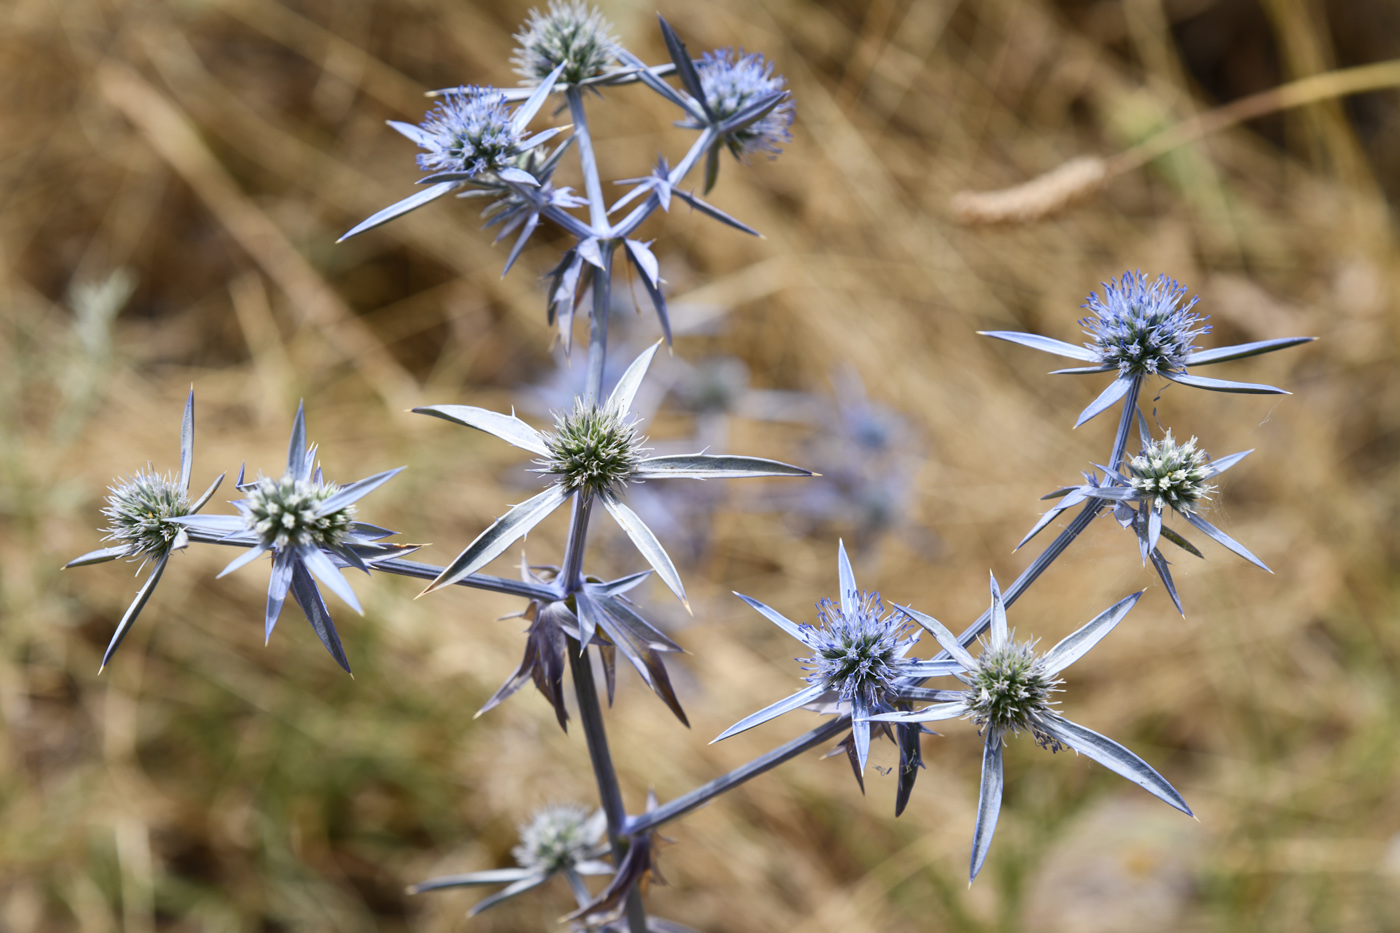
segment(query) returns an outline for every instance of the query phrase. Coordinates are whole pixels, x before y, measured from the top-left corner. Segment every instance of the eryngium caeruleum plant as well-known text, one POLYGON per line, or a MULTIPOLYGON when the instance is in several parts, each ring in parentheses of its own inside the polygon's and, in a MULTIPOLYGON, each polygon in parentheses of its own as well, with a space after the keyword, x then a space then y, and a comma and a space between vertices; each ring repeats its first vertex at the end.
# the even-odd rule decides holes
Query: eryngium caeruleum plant
MULTIPOLYGON (((773 767, 826 743, 847 755, 862 791, 871 738, 885 736, 897 745, 895 813, 907 807, 923 760, 926 722, 969 720, 982 743, 983 766, 969 877, 975 879, 987 856, 1002 801, 1002 745, 1023 732, 1046 750, 1082 753, 1189 815, 1187 803, 1157 771, 1128 749, 1066 718, 1059 710, 1060 675, 1125 618, 1144 593, 1126 596, 1046 652, 1012 638, 1006 611, 1104 510, 1133 532, 1140 559, 1152 561, 1178 611, 1182 604, 1158 544, 1163 539, 1200 558, 1201 552, 1163 522, 1169 512, 1262 568, 1263 563, 1205 518, 1220 476, 1249 452, 1212 460, 1192 437, 1152 436, 1137 404, 1145 383, 1163 380, 1224 393, 1281 394, 1281 388, 1201 377, 1190 369, 1292 346, 1312 338, 1281 338, 1209 350, 1196 345, 1210 330, 1183 285, 1130 272, 1087 299, 1083 346, 1036 334, 992 330, 989 335, 1088 364, 1059 372, 1114 375, 1077 424, 1116 407, 1120 413, 1108 456, 1080 484, 1050 494, 1059 500, 1021 544, 1073 507, 1079 511, 1005 591, 991 578, 991 607, 958 635, 927 613, 859 588, 843 543, 837 541, 837 597, 817 601, 815 622, 798 622, 747 595, 741 599, 804 646, 794 693, 734 724, 720 739, 803 709, 822 718, 809 732, 686 794, 629 811, 612 762, 592 659, 601 663, 611 701, 619 653, 683 724, 687 720, 662 658, 682 650, 629 594, 653 572, 687 607, 684 585, 660 538, 624 500, 636 484, 672 479, 811 477, 803 468, 760 457, 703 453, 652 455, 634 404, 661 341, 645 349, 613 380, 608 365, 608 322, 619 263, 630 265, 657 315, 662 341, 672 337, 659 260, 635 232, 644 221, 678 201, 743 234, 757 232, 683 187, 703 159, 703 189, 716 183, 721 149, 743 163, 755 152, 775 157, 791 138, 794 104, 774 66, 759 54, 720 48, 694 59, 667 22, 659 22, 670 62, 649 66, 619 43, 601 14, 578 0, 552 0, 546 12, 531 12, 512 60, 525 86, 508 89, 471 86, 443 89, 420 124, 388 124, 418 147, 423 189, 354 226, 345 236, 357 236, 449 194, 484 199, 486 225, 515 238, 505 264, 508 271, 541 224, 556 226, 566 245, 546 280, 545 315, 569 351, 576 327, 588 332, 584 386, 544 429, 508 414, 457 402, 425 405, 413 410, 490 434, 533 455, 542 490, 498 517, 444 567, 404 559, 416 547, 384 543, 393 532, 360 520, 360 500, 400 470, 386 470, 345 486, 323 479, 298 408, 284 471, 245 483, 240 469, 235 514, 201 514, 220 481, 196 499, 189 494, 193 457, 193 394, 185 407, 178 477, 146 469, 113 484, 104 511, 109 546, 76 559, 69 567, 124 558, 154 565, 103 655, 109 662, 176 551, 195 543, 243 548, 224 574, 266 556, 272 565, 264 621, 268 637, 289 594, 340 666, 350 668, 318 586, 323 584, 358 612, 359 602, 342 571, 386 572, 430 581, 425 594, 453 585, 484 589, 520 598, 528 625, 522 662, 481 710, 487 712, 532 681, 567 730, 566 667, 599 792, 599 807, 553 806, 522 822, 515 867, 486 867, 417 884, 413 893, 460 886, 503 886, 476 905, 475 912, 563 876, 579 907, 567 918, 578 930, 674 933, 688 928, 654 916, 643 900, 644 881, 653 877, 657 828, 773 767), (695 136, 675 166, 664 154, 613 203, 607 202, 584 101, 638 83, 678 109, 677 125, 695 136), (611 581, 585 571, 593 506, 606 510, 635 546, 646 567, 611 581), (486 575, 486 566, 568 504, 566 548, 555 565, 523 565, 519 579, 486 575), (553 185, 555 170, 570 153, 577 161, 583 192, 553 185), (932 634, 941 651, 917 658, 918 626, 932 634), (566 109, 569 122, 538 128, 530 124, 566 109), (1129 454, 1128 437, 1136 423, 1141 447, 1129 454)), ((857 454, 871 442, 847 431, 857 454)))

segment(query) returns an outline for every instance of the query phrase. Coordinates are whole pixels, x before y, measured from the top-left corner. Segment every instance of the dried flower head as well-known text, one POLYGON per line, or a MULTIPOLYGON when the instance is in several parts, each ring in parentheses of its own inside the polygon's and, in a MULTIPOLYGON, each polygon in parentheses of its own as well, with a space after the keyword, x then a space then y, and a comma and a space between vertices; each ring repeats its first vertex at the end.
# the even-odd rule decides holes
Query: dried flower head
POLYGON ((177 540, 183 540, 183 527, 170 518, 191 514, 191 503, 187 487, 170 474, 160 474, 149 468, 127 478, 125 482, 110 487, 102 513, 108 520, 104 540, 116 542, 128 560, 161 558, 176 546, 177 540))
POLYGON ((1194 436, 1184 444, 1178 446, 1169 429, 1160 440, 1154 441, 1128 463, 1129 473, 1128 480, 1141 499, 1159 510, 1168 505, 1182 513, 1191 512, 1199 500, 1209 498, 1209 494, 1217 488, 1206 480, 1217 472, 1211 468, 1208 455, 1196 447, 1197 440, 1194 436))
POLYGON ((648 449, 643 446, 647 438, 638 436, 635 421, 607 406, 601 407, 577 398, 571 411, 556 413, 554 432, 541 432, 548 456, 540 459, 538 472, 556 476, 562 486, 606 497, 615 497, 637 471, 648 449))
POLYGON ((523 28, 515 36, 518 46, 511 60, 517 73, 530 85, 537 84, 562 64, 559 81, 575 84, 600 74, 614 62, 617 39, 610 34, 611 26, 598 9, 580 0, 551 0, 545 13, 532 9, 523 28))
MULTIPOLYGON (((780 75, 775 75, 773 65, 761 54, 727 48, 705 53, 696 66, 705 102, 718 125, 735 118, 759 102, 785 90, 785 79, 780 75)), ((791 141, 790 127, 794 117, 794 107, 789 99, 784 98, 759 118, 724 134, 724 140, 736 157, 760 151, 775 157, 781 152, 781 144, 791 141)))
POLYGON ((572 804, 548 806, 536 813, 530 822, 520 824, 520 843, 511 850, 520 867, 548 874, 571 868, 589 859, 592 850, 600 836, 600 824, 586 808, 572 804))
POLYGON ((520 824, 521 843, 512 849, 519 867, 472 872, 435 878, 409 887, 408 893, 413 894, 462 887, 505 885, 503 889, 479 901, 468 913, 473 916, 497 904, 542 885, 557 874, 562 874, 575 891, 586 891, 581 875, 612 875, 613 867, 599 858, 606 822, 602 811, 590 815, 584 808, 574 805, 555 805, 539 811, 530 822, 520 824))
POLYGON ((474 175, 511 166, 522 136, 507 107, 507 96, 495 88, 467 86, 440 99, 420 124, 422 135, 418 143, 428 151, 417 156, 418 166, 425 171, 442 172, 458 172, 474 175))

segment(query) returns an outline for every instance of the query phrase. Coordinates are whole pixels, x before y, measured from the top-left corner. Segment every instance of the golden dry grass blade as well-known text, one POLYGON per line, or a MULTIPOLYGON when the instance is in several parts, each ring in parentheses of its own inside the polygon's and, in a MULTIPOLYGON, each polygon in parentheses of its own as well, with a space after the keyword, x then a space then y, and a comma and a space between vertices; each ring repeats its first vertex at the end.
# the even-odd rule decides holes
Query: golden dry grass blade
POLYGON ((96 79, 102 94, 142 131, 149 143, 191 186, 237 242, 281 289, 308 323, 317 328, 329 345, 359 370, 384 401, 395 408, 411 403, 416 395, 416 383, 270 219, 243 192, 207 148, 185 115, 134 70, 108 63, 97 70, 96 79))

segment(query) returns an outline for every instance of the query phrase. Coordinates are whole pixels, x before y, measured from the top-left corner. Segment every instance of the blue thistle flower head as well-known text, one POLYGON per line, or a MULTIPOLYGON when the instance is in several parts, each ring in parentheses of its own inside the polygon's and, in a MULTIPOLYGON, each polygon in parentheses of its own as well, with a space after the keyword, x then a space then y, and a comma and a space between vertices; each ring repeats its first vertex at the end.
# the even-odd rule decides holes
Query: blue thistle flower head
POLYGON ((537 812, 529 822, 519 824, 520 843, 511 850, 520 867, 543 873, 550 874, 572 868, 591 859, 595 847, 602 837, 605 825, 601 818, 601 811, 592 814, 584 807, 573 804, 560 804, 546 807, 537 812))
POLYGON ((147 468, 110 488, 102 513, 108 521, 105 539, 124 549, 124 555, 128 560, 162 558, 183 543, 183 526, 170 519, 190 514, 192 510, 187 487, 169 473, 162 474, 147 468))
POLYGON ((539 459, 539 472, 557 477, 557 482, 570 489, 581 489, 592 495, 615 498, 639 468, 648 449, 643 446, 647 438, 637 435, 637 422, 606 406, 601 408, 577 398, 572 410, 555 414, 555 431, 540 435, 549 456, 539 459))
MULTIPOLYGON (((773 65, 761 54, 726 48, 705 53, 695 67, 706 103, 718 124, 736 116, 763 99, 785 90, 785 78, 774 74, 773 65)), ((762 117, 725 134, 725 142, 736 157, 759 151, 768 153, 774 159, 781 151, 781 144, 791 140, 789 129, 794 117, 794 108, 790 99, 784 99, 762 117)))
POLYGON ((1183 444, 1178 444, 1168 429, 1163 438, 1148 443, 1139 455, 1128 461, 1128 479, 1133 489, 1143 501, 1149 502, 1159 511, 1167 505, 1182 513, 1194 512, 1200 500, 1209 498, 1216 487, 1207 480, 1219 471, 1211 467, 1209 455, 1198 447, 1195 436, 1183 444))
POLYGON ((420 124, 422 135, 418 141, 428 151, 417 156, 418 166, 425 171, 442 172, 460 172, 473 175, 512 167, 522 137, 507 108, 507 96, 497 88, 465 86, 440 99, 420 124))
POLYGON ((871 710, 886 710, 892 708, 888 699, 896 682, 906 671, 908 664, 904 656, 918 638, 917 632, 911 633, 908 617, 896 609, 887 612, 878 593, 859 591, 843 604, 826 598, 817 603, 819 626, 803 626, 807 644, 814 652, 813 656, 800 659, 808 668, 807 681, 837 693, 841 700, 871 710))
POLYGON ((530 85, 538 84, 557 68, 564 65, 559 81, 575 84, 600 74, 615 61, 617 41, 610 33, 611 26, 598 9, 580 0, 551 0, 545 13, 532 9, 521 31, 514 36, 519 44, 512 58, 516 71, 530 85))
POLYGON ((1186 299, 1186 287, 1164 274, 1149 282, 1140 272, 1124 274, 1118 283, 1106 282, 1102 299, 1096 292, 1090 295, 1083 307, 1094 314, 1079 321, 1093 342, 1085 344, 1106 368, 1116 368, 1121 375, 1184 373, 1188 359, 1198 348, 1194 343, 1197 338, 1211 330, 1204 317, 1192 311, 1199 298, 1186 299))
POLYGON ((1058 692, 1061 681, 1046 669, 1041 657, 1035 650, 1035 641, 1015 642, 1008 638, 1004 643, 985 642, 976 667, 968 670, 965 675, 969 685, 966 703, 969 717, 984 731, 990 730, 992 741, 1008 732, 1029 731, 1037 744, 1054 752, 1063 745, 1046 727, 1047 719, 1055 715, 1053 693, 1058 692))
POLYGON ((356 507, 353 503, 327 510, 326 503, 342 489, 337 484, 320 480, 319 476, 309 479, 297 477, 289 473, 278 479, 260 477, 246 489, 248 498, 237 504, 246 519, 249 530, 264 548, 308 547, 335 548, 342 545, 348 536, 356 507))

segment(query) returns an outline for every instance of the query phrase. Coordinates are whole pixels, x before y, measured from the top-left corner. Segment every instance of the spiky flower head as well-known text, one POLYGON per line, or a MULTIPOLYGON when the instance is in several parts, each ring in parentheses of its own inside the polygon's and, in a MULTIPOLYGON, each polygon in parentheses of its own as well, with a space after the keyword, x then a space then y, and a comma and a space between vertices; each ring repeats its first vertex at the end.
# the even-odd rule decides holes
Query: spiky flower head
POLYGON ((1116 368, 1123 375, 1184 373, 1188 357, 1199 348, 1194 345, 1195 339, 1211 330, 1202 317, 1192 311, 1199 298, 1186 299, 1186 288, 1164 274, 1149 283, 1141 272, 1124 274, 1118 283, 1104 282, 1104 295, 1090 294, 1083 307, 1094 314, 1079 321, 1092 341, 1084 345, 1097 354, 1102 365, 1116 368))
POLYGON ((806 626, 807 643, 815 653, 811 657, 800 659, 808 668, 807 682, 835 691, 846 702, 860 698, 868 709, 890 709, 887 697, 901 673, 905 653, 917 639, 917 633, 910 634, 909 618, 897 609, 886 612, 879 594, 859 591, 849 603, 849 612, 839 603, 825 598, 817 604, 819 626, 806 626))
POLYGON ((1028 730, 1040 746, 1056 750, 1062 746, 1045 728, 1046 719, 1055 715, 1051 696, 1062 682, 1046 671, 1041 658, 1034 649, 1035 641, 1017 642, 1009 640, 1001 645, 985 644, 976 668, 967 671, 968 690, 967 715, 983 730, 991 729, 991 737, 1028 730))
POLYGON ((310 546, 329 548, 339 546, 348 535, 355 509, 353 504, 326 511, 324 505, 340 488, 337 484, 322 482, 316 479, 300 479, 287 475, 277 480, 261 477, 247 490, 248 496, 240 505, 249 528, 264 548, 278 548, 310 546))
POLYGON ((635 421, 629 421, 610 406, 599 407, 577 398, 573 409, 566 413, 556 413, 554 432, 540 432, 549 456, 538 460, 540 473, 558 476, 558 484, 592 494, 613 498, 637 470, 647 450, 643 445, 647 438, 638 436, 635 421))
POLYGON ((1169 429, 1161 439, 1151 442, 1140 454, 1129 461, 1129 482, 1145 501, 1150 501, 1158 510, 1167 505, 1183 513, 1192 512, 1199 500, 1207 498, 1217 487, 1205 481, 1217 471, 1211 469, 1209 456, 1197 447, 1197 439, 1193 436, 1186 443, 1178 445, 1169 429))
MULTIPOLYGON (((773 73, 773 65, 760 53, 747 53, 729 48, 704 53, 696 67, 706 104, 719 124, 761 100, 785 89, 785 78, 773 73)), ((789 129, 794 117, 794 107, 790 100, 784 99, 765 115, 749 124, 726 134, 725 142, 736 156, 762 151, 775 158, 781 151, 781 144, 791 140, 789 129)))
POLYGON ((551 0, 545 13, 532 9, 521 31, 515 34, 518 46, 511 59, 517 74, 522 76, 527 84, 537 84, 562 64, 564 68, 559 77, 560 82, 576 84, 585 79, 599 75, 615 60, 616 38, 611 35, 611 26, 598 9, 580 0, 551 0))
POLYGON ((520 843, 511 850, 520 867, 547 874, 571 868, 590 859, 590 851, 599 838, 599 823, 588 810, 578 805, 565 804, 546 807, 535 814, 530 822, 519 824, 520 843))
POLYGON ((521 139, 521 132, 512 122, 505 94, 496 88, 465 86, 440 98, 421 123, 422 137, 417 141, 428 151, 417 156, 418 166, 425 171, 446 172, 461 172, 473 175, 511 167, 521 139))
POLYGON ((173 475, 156 473, 148 468, 128 477, 124 483, 110 487, 102 513, 108 519, 105 540, 113 541, 126 549, 126 558, 133 560, 160 557, 172 549, 183 531, 183 526, 169 520, 174 516, 190 515, 191 503, 186 491, 173 475))

